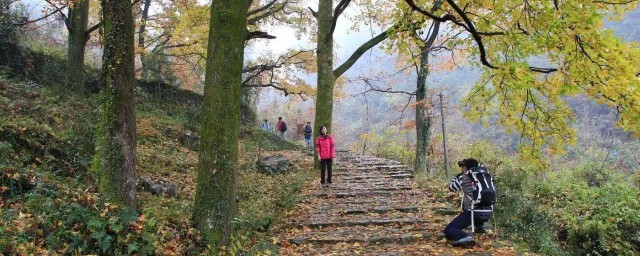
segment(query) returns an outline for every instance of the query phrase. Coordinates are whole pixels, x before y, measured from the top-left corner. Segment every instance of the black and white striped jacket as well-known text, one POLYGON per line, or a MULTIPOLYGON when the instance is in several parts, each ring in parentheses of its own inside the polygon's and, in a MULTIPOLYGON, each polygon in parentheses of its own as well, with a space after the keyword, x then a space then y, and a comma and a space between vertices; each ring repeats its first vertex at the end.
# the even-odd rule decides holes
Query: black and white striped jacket
MULTIPOLYGON (((461 207, 463 211, 470 211, 473 205, 473 210, 477 212, 493 212, 493 206, 487 207, 482 207, 477 204, 479 203, 474 201, 474 192, 478 194, 478 186, 475 185, 479 182, 478 180, 471 170, 469 170, 463 174, 459 174, 450 181, 448 185, 449 191, 454 192, 459 191, 463 192, 461 207)), ((489 182, 491 187, 494 189, 493 180, 482 182, 489 182)))

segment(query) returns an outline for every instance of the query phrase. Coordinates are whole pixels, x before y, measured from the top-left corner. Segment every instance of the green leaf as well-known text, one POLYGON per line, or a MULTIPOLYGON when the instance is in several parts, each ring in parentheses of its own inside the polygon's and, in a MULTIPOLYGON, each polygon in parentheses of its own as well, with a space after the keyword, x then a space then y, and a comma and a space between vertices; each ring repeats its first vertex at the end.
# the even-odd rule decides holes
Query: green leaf
POLYGON ((100 248, 103 253, 107 253, 105 252, 110 248, 111 244, 111 242, 113 239, 113 237, 109 235, 106 235, 99 243, 100 248))
POLYGON ((127 254, 132 254, 134 252, 138 252, 140 248, 141 247, 137 244, 139 243, 132 243, 128 245, 127 246, 127 254))

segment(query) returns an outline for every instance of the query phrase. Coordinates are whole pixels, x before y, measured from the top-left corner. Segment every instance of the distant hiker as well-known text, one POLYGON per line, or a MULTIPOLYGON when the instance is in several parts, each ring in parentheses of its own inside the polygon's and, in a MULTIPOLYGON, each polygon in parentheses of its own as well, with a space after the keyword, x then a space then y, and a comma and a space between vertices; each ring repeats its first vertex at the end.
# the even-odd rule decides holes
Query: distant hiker
POLYGON ((448 189, 453 192, 461 190, 463 192, 462 205, 462 213, 459 215, 446 226, 443 232, 448 239, 453 240, 453 246, 471 246, 475 245, 475 241, 471 235, 462 230, 472 225, 472 230, 476 233, 484 233, 483 224, 491 218, 493 210, 493 204, 496 198, 495 189, 492 178, 488 171, 484 166, 479 164, 477 160, 470 158, 458 162, 458 166, 461 167, 461 172, 449 182, 448 189))
POLYGON ((305 125, 304 132, 305 140, 307 147, 310 147, 311 145, 312 129, 310 122, 307 122, 306 127, 305 125))
POLYGON ((333 137, 327 133, 327 129, 325 126, 321 126, 320 135, 316 141, 316 149, 318 156, 320 160, 321 170, 321 183, 323 187, 328 187, 332 182, 332 161, 335 156, 335 145, 333 137), (325 171, 327 173, 326 184, 325 181, 325 171))
POLYGON ((282 117, 279 117, 278 120, 279 120, 277 125, 277 129, 280 134, 281 139, 284 139, 285 133, 287 131, 287 127, 286 123, 282 120, 282 117))
POLYGON ((260 127, 263 131, 267 132, 271 131, 271 126, 268 121, 269 120, 265 119, 264 120, 260 127))

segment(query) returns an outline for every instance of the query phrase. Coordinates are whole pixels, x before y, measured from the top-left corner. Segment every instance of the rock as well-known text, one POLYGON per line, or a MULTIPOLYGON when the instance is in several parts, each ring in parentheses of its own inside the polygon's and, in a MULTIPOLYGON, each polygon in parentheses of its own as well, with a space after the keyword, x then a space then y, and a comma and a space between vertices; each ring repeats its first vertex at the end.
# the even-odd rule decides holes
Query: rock
POLYGON ((272 156, 268 156, 260 158, 257 165, 259 171, 266 174, 271 175, 275 175, 283 173, 292 170, 294 166, 290 160, 279 154, 272 156))
POLYGON ((307 239, 302 237, 295 237, 297 238, 290 239, 290 243, 292 244, 299 245, 306 243, 307 239))
POLYGON ((187 130, 187 131, 183 133, 180 137, 180 143, 184 146, 192 150, 197 150, 198 148, 199 142, 199 138, 196 134, 192 132, 187 130))
POLYGON ((153 180, 148 177, 144 177, 140 179, 139 185, 143 191, 147 191, 154 195, 166 195, 172 197, 178 197, 178 187, 174 183, 166 181, 160 180, 153 180))

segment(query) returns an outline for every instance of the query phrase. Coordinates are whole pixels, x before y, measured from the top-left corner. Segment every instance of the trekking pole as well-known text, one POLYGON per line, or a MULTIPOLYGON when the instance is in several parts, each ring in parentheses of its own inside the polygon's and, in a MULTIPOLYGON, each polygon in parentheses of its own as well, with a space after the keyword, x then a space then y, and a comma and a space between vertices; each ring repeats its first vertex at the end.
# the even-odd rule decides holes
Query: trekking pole
POLYGON ((472 200, 471 205, 471 221, 472 233, 475 233, 474 215, 474 204, 472 200))
POLYGON ((495 216, 495 212, 492 204, 491 208, 492 206, 492 212, 494 216, 494 237, 496 237, 498 235, 497 230, 497 216, 495 216))

